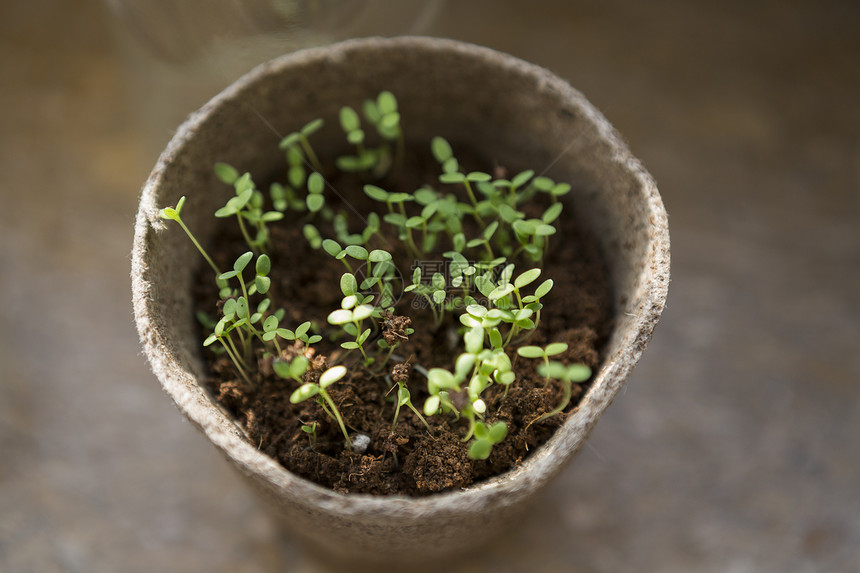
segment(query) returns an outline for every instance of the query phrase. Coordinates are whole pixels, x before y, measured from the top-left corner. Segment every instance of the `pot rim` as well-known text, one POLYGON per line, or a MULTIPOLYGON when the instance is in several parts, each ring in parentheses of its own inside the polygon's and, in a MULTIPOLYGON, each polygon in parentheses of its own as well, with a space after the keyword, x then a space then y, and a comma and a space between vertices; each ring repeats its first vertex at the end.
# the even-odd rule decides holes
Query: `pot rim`
POLYGON ((492 49, 454 40, 415 36, 402 36, 393 38, 358 38, 327 46, 301 50, 258 65, 222 91, 185 120, 160 156, 143 189, 136 221, 132 266, 132 280, 135 321, 149 362, 164 388, 178 406, 209 438, 247 473, 255 474, 288 497, 309 499, 344 516, 372 513, 378 517, 412 515, 428 516, 450 510, 468 501, 469 508, 478 511, 489 504, 508 505, 547 482, 584 442, 599 416, 612 401, 641 355, 663 310, 669 284, 669 240, 667 215, 653 179, 633 156, 604 116, 568 83, 541 67, 492 49), (190 392, 189 387, 197 384, 193 375, 182 368, 171 350, 173 346, 159 332, 153 333, 153 325, 147 315, 151 303, 145 256, 149 227, 159 224, 155 197, 165 171, 177 153, 192 142, 199 127, 220 107, 241 96, 261 79, 292 67, 312 64, 368 47, 431 52, 457 52, 503 70, 513 71, 555 91, 578 107, 610 147, 613 159, 624 166, 636 180, 647 201, 651 232, 646 276, 640 275, 638 287, 644 292, 639 309, 616 354, 606 357, 586 394, 576 409, 550 439, 515 469, 463 489, 418 497, 338 493, 292 473, 216 421, 224 415, 213 402, 204 403, 199 392, 190 392))

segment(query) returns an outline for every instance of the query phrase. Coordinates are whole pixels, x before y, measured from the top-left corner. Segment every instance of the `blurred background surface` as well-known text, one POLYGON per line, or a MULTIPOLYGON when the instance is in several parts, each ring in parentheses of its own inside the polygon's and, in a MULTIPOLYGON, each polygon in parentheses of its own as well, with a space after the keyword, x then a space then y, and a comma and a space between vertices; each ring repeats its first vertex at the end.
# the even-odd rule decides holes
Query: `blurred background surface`
POLYGON ((141 357, 130 306, 129 257, 138 190, 180 121, 252 65, 286 50, 355 35, 419 33, 467 40, 499 49, 547 67, 571 82, 605 113, 657 180, 671 219, 673 276, 666 313, 643 360, 582 451, 514 535, 462 564, 462 571, 857 572, 860 555, 860 4, 851 0, 691 2, 677 0, 400 2, 362 1, 178 2, 33 0, 0 3, 0 572, 260 572, 320 570, 278 533, 214 448, 180 418, 141 357))

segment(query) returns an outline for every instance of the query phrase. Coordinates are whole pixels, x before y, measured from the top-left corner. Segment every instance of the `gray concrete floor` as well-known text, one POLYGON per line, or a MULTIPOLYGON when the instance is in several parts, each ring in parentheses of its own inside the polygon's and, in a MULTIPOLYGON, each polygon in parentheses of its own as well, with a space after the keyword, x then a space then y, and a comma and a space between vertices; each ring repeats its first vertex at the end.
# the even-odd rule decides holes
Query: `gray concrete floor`
MULTIPOLYGON (((462 571, 860 572, 860 65, 860 4, 852 1, 691 3, 678 0, 585 2, 446 1, 424 32, 483 43, 549 67, 584 92, 614 123, 657 180, 671 218, 674 276, 665 317, 627 388, 601 420, 591 440, 515 535, 463 564, 462 571)), ((137 191, 180 119, 260 55, 287 44, 262 42, 231 61, 229 48, 208 50, 209 62, 160 63, 98 2, 37 1, 0 3, 0 572, 232 572, 315 571, 319 569, 279 534, 216 451, 182 419, 159 388, 140 354, 131 315, 128 268, 137 191)), ((368 31, 408 30, 403 22, 365 25, 368 31)))

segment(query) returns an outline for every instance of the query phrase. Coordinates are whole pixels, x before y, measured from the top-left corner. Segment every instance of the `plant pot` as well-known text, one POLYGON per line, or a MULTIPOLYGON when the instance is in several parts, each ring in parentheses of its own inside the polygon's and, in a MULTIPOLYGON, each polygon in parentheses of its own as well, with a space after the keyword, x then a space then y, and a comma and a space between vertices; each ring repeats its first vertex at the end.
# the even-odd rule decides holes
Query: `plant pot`
MULTIPOLYGON (((132 270, 135 317, 142 343, 155 375, 185 416, 196 425, 247 479, 292 532, 318 553, 340 560, 420 561, 472 547, 499 533, 570 460, 622 386, 641 355, 663 310, 669 279, 669 244, 667 217, 653 180, 626 148, 606 119, 569 85, 546 70, 493 50, 447 40, 410 38, 356 40, 285 56, 255 68, 196 112, 179 128, 144 186, 137 217, 132 270), (515 470, 460 491, 415 498, 338 494, 294 475, 249 444, 202 387, 201 342, 195 331, 191 295, 192 271, 200 257, 182 232, 166 232, 157 210, 186 195, 195 202, 186 220, 204 244, 215 232, 213 213, 232 191, 214 178, 213 164, 227 160, 242 171, 269 175, 284 168, 278 137, 317 117, 335 117, 341 105, 355 105, 385 89, 395 92, 409 137, 427 141, 436 134, 502 161, 515 157, 517 165, 544 166, 552 178, 571 183, 575 191, 565 196, 596 232, 610 271, 615 307, 615 329, 591 388, 555 435, 515 470)), ((319 149, 333 148, 343 138, 336 125, 330 125, 314 141, 319 149)))

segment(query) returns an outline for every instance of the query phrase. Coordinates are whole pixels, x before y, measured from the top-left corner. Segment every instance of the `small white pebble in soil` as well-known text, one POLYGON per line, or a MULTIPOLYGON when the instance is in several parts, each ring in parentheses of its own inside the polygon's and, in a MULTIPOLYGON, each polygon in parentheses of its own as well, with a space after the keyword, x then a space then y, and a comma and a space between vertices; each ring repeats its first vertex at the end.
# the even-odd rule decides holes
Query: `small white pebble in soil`
POLYGON ((352 443, 352 448, 355 453, 361 454, 365 453, 370 444, 371 439, 369 435, 363 434, 357 434, 351 439, 352 443))

